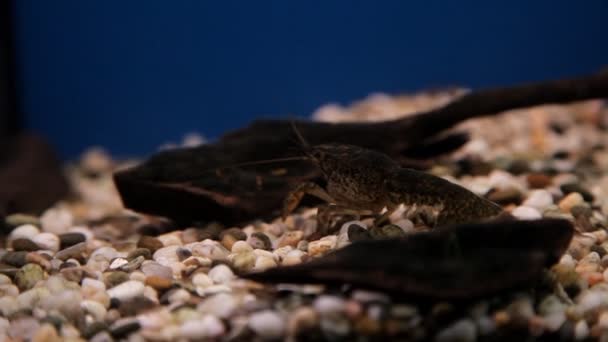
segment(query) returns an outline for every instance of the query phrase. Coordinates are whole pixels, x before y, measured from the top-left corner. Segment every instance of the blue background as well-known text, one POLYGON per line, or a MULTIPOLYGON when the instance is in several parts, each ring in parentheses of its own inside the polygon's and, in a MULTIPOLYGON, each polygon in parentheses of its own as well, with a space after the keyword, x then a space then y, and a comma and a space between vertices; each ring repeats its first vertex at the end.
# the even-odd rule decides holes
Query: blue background
POLYGON ((195 130, 213 139, 226 130, 241 126, 256 117, 307 116, 316 108, 328 102, 348 103, 377 91, 396 93, 446 85, 465 85, 473 88, 568 76, 593 72, 608 64, 608 1, 271 1, 38 0, 17 0, 15 9, 21 103, 27 115, 27 127, 45 134, 58 147, 64 157, 74 158, 89 145, 100 145, 121 156, 150 154, 163 142, 180 140, 183 134, 195 130))

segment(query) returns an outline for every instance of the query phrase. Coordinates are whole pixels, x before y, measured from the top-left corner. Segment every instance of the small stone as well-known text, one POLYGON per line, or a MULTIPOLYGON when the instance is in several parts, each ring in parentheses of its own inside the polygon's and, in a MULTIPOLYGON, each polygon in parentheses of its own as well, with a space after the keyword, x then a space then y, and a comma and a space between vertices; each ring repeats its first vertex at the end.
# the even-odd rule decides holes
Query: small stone
POLYGON ((132 260, 140 256, 144 257, 144 259, 148 260, 152 258, 152 254, 150 250, 146 248, 136 248, 136 249, 130 252, 127 256, 127 260, 132 260))
POLYGON ((406 236, 406 233, 398 226, 391 224, 374 229, 370 229, 370 233, 372 237, 376 239, 391 238, 398 238, 406 236))
POLYGON ((336 296, 326 295, 321 295, 313 301, 313 306, 316 311, 321 315, 333 315, 344 312, 345 307, 345 300, 341 298, 336 296))
POLYGON ((472 320, 468 319, 464 319, 457 321, 438 333, 435 337, 435 341, 441 342, 448 341, 476 341, 477 333, 475 324, 472 320))
POLYGON ((107 272, 103 274, 104 282, 107 288, 110 288, 127 281, 128 279, 129 281, 129 274, 125 272, 121 271, 114 271, 110 272, 107 272))
POLYGON ((192 256, 192 252, 189 250, 185 248, 181 247, 179 247, 176 251, 179 261, 182 261, 186 259, 191 256, 192 256))
POLYGON ((55 252, 59 250, 60 243, 59 239, 56 235, 49 233, 44 233, 44 232, 39 234, 32 238, 32 241, 42 248, 41 249, 49 250, 55 252))
POLYGON ((59 336, 54 326, 48 323, 42 325, 37 329, 32 338, 31 342, 60 342, 63 340, 59 336))
POLYGON ((247 241, 254 249, 272 250, 272 243, 269 237, 265 234, 261 232, 256 232, 251 235, 247 241))
POLYGON ((226 261, 230 252, 222 245, 216 241, 210 240, 208 239, 201 242, 190 245, 193 255, 205 257, 217 261, 226 261))
POLYGON ((368 240, 372 239, 372 236, 368 230, 361 226, 356 224, 352 224, 348 226, 348 237, 351 242, 361 241, 368 240))
POLYGON ((111 336, 105 331, 108 327, 106 323, 97 321, 90 324, 86 325, 82 331, 82 335, 85 339, 93 341, 94 337, 98 339, 100 338, 95 336, 103 334, 108 338, 105 340, 97 340, 99 341, 103 341, 105 342, 112 341, 111 336))
POLYGON ((578 206, 576 205, 581 205, 585 202, 581 194, 576 192, 572 192, 566 196, 560 201, 558 205, 560 209, 564 212, 569 213, 573 207, 578 206))
POLYGON ((60 241, 60 248, 63 249, 74 245, 86 241, 86 237, 84 234, 77 232, 69 232, 67 233, 61 234, 58 236, 60 241))
POLYGON ((297 231, 289 231, 283 234, 281 238, 278 243, 278 244, 279 249, 281 247, 290 246, 295 248, 300 241, 302 240, 303 236, 303 232, 299 230, 295 230, 297 231))
POLYGON ((571 193, 579 193, 585 201, 589 202, 593 202, 594 198, 593 194, 589 191, 577 183, 567 183, 560 186, 560 190, 566 195, 570 194, 571 193))
POLYGON ((39 234, 40 232, 39 228, 34 225, 30 224, 25 224, 17 227, 10 232, 9 236, 9 240, 14 240, 19 238, 30 239, 39 234))
POLYGON ((123 258, 115 258, 110 264, 109 268, 113 270, 115 270, 127 264, 128 262, 129 261, 123 258))
POLYGON ((34 333, 39 329, 40 323, 35 318, 31 317, 22 317, 15 319, 11 320, 10 326, 7 332, 14 340, 19 341, 31 340, 34 333))
POLYGON ((231 281, 235 278, 234 274, 231 269, 227 266, 223 264, 219 264, 211 269, 208 273, 209 278, 213 280, 214 283, 219 284, 223 284, 227 283, 231 281))
MULTIPOLYGON (((86 246, 87 248, 86 242, 81 242, 66 248, 59 251, 55 254, 55 258, 56 258, 60 260, 66 260, 72 258, 76 258, 76 259, 80 258, 85 251, 86 251, 86 246)), ((93 255, 89 258, 94 260, 93 255)))
POLYGON ((14 214, 13 214, 6 216, 5 221, 6 224, 11 227, 18 227, 24 225, 40 226, 40 222, 38 218, 38 217, 30 215, 18 213, 14 214))
POLYGON ((253 252, 246 252, 235 254, 232 259, 232 264, 235 269, 242 272, 251 270, 255 266, 256 262, 256 256, 253 252))
POLYGON ((205 273, 199 272, 192 276, 192 285, 196 286, 197 287, 207 287, 213 285, 213 280, 207 275, 205 273))
POLYGON ((140 268, 140 267, 146 259, 142 256, 138 256, 138 257, 127 262, 127 263, 120 266, 119 269, 126 272, 132 272, 140 268))
POLYGON ((526 176, 526 180, 530 188, 535 189, 542 189, 548 187, 552 182, 552 178, 548 175, 544 173, 530 173, 526 176))
POLYGON ((253 252, 253 246, 252 248, 250 244, 245 241, 244 241, 238 240, 240 241, 237 241, 232 245, 231 252, 235 254, 247 252, 253 252))
POLYGON ((277 266, 277 264, 274 259, 274 258, 271 257, 261 256, 256 259, 255 263, 254 270, 259 271, 263 271, 277 266))
POLYGON ((159 239, 156 238, 151 236, 143 235, 139 240, 137 246, 141 248, 145 248, 151 251, 151 253, 155 253, 158 249, 164 247, 162 243, 159 239))
POLYGON ((153 259, 160 264, 164 266, 170 266, 174 263, 180 261, 177 252, 177 250, 181 247, 177 245, 172 245, 170 246, 164 247, 156 250, 153 255, 153 259))
POLYGON ((296 336, 300 333, 312 330, 318 323, 318 316, 316 312, 310 307, 306 306, 297 308, 289 315, 287 326, 287 330, 290 336, 296 336))
POLYGON ((73 223, 73 219, 72 215, 68 210, 61 208, 52 208, 45 211, 42 215, 40 219, 43 231, 51 233, 58 235, 65 232, 71 227, 73 223))
POLYGON ((27 252, 32 251, 36 251, 40 249, 41 249, 38 245, 29 239, 25 238, 18 238, 14 240, 13 240, 11 244, 12 247, 14 251, 25 251, 27 252))
POLYGON ((350 322, 347 318, 342 315, 337 315, 333 316, 328 316, 323 319, 321 319, 320 324, 321 329, 331 340, 343 338, 350 333, 350 322))
POLYGON ((233 295, 225 293, 218 293, 206 299, 199 303, 196 310, 205 314, 210 314, 223 319, 228 319, 237 308, 238 307, 237 302, 233 295))
POLYGON ((274 311, 268 310, 264 310, 253 313, 249 318, 248 326, 259 336, 266 339, 278 339, 282 337, 285 331, 285 324, 283 318, 279 314, 274 311))
POLYGON ((518 206, 510 213, 514 216, 520 219, 525 220, 530 220, 543 218, 540 212, 536 209, 531 207, 523 206, 518 206))
POLYGON ((81 308, 86 312, 90 314, 94 319, 96 321, 103 321, 107 312, 107 311, 104 305, 96 301, 92 300, 83 300, 80 304, 81 308))
POLYGON ((549 191, 542 189, 534 190, 529 193, 526 199, 521 206, 531 207, 539 210, 543 210, 553 204, 553 197, 549 191))
POLYGON ((139 330, 141 327, 140 323, 135 319, 130 318, 126 318, 116 322, 110 327, 109 331, 111 335, 115 338, 122 338, 127 336, 139 330))
POLYGON ((165 290, 170 288, 173 284, 172 280, 165 278, 157 276, 149 276, 145 278, 145 284, 157 290, 165 290))
POLYGON ((231 228, 221 232, 219 236, 220 240, 222 244, 226 249, 231 250, 234 243, 238 241, 242 241, 247 240, 247 235, 239 228, 231 228))
POLYGON ((20 268, 20 269, 15 276, 15 285, 22 291, 30 289, 40 281, 45 279, 45 274, 43 269, 39 265, 35 264, 27 264, 20 268))
POLYGON ((487 196, 487 199, 501 205, 512 204, 517 204, 521 203, 522 198, 522 194, 520 190, 515 187, 505 187, 507 188, 498 189, 489 193, 487 196))
POLYGON ((327 236, 319 240, 315 241, 309 242, 308 249, 308 254, 312 257, 319 257, 326 254, 334 248, 335 248, 337 237, 334 235, 330 236, 327 236))
POLYGON ((0 259, 2 263, 13 266, 17 267, 21 267, 25 265, 28 261, 27 256, 28 256, 28 252, 24 251, 18 251, 14 252, 12 251, 8 251, 3 255, 1 259, 0 259))
POLYGON ((167 279, 172 279, 173 275, 172 269, 170 267, 164 266, 156 262, 146 262, 142 264, 141 271, 147 276, 156 276, 161 277, 167 279))
POLYGON ((585 340, 589 335, 589 327, 586 321, 584 320, 580 320, 575 324, 574 333, 574 338, 577 340, 585 340))
POLYGON ((295 249, 286 254, 281 263, 283 266, 287 266, 296 265, 302 263, 303 259, 306 253, 298 249, 295 249))
POLYGON ((220 338, 225 332, 224 324, 216 317, 211 315, 206 315, 200 319, 189 320, 183 323, 180 328, 180 333, 181 337, 193 340, 204 340, 220 338))
POLYGON ((134 297, 142 295, 145 287, 143 283, 138 281, 130 280, 121 283, 118 285, 111 288, 107 291, 108 295, 112 298, 115 298, 122 301, 127 300, 134 297))

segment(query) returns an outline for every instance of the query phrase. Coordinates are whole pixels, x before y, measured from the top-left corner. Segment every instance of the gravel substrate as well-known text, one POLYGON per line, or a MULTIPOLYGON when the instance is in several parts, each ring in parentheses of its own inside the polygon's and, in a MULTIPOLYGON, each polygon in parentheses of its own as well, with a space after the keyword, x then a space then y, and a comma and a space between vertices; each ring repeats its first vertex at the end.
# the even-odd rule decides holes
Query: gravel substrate
MULTIPOLYGON (((11 232, 4 236, 0 250, 0 340, 13 341, 103 341, 226 340, 328 340, 379 339, 462 341, 508 339, 516 337, 571 340, 608 339, 608 236, 606 216, 608 212, 608 135, 605 128, 608 121, 608 109, 599 100, 568 106, 544 106, 466 123, 460 127, 472 131, 472 140, 457 153, 439 161, 430 171, 499 203, 517 218, 563 217, 573 221, 578 231, 568 251, 547 275, 560 286, 533 289, 465 304, 439 303, 416 304, 381 293, 349 287, 327 288, 318 285, 296 286, 292 285, 268 286, 237 278, 236 274, 305 262, 347 245, 369 227, 370 221, 349 222, 338 232, 313 241, 308 238, 316 232, 315 208, 303 208, 285 221, 255 222, 244 227, 222 227, 214 223, 171 231, 169 222, 123 209, 110 177, 113 170, 133 163, 116 163, 100 150, 89 150, 78 164, 65 167, 76 193, 71 199, 57 204, 38 217, 16 214, 6 218, 5 226, 11 232), (349 235, 348 227, 355 223, 362 229, 349 235)), ((378 120, 399 113, 418 111, 443 103, 462 91, 407 97, 374 96, 349 108, 333 106, 321 108, 314 118, 326 120, 378 120)), ((415 213, 401 209, 391 216, 391 222, 402 230, 396 236, 428 229, 415 213)))

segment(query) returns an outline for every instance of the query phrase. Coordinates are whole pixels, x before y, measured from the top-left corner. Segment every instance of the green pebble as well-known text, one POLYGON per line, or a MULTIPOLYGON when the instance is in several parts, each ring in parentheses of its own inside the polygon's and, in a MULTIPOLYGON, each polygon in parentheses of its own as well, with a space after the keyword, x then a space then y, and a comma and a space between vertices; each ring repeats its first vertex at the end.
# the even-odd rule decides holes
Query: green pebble
POLYGON ((23 266, 17 272, 15 276, 15 283, 20 290, 23 291, 30 289, 35 286, 38 281, 45 279, 45 273, 43 269, 39 265, 30 263, 23 266))

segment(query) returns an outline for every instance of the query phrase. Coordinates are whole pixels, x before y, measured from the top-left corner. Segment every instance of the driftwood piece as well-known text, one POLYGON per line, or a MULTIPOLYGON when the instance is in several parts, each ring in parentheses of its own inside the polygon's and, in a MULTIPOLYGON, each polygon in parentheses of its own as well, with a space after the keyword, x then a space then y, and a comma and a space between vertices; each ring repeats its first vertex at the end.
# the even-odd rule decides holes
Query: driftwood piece
POLYGON ((414 234, 402 239, 360 241, 320 258, 300 265, 274 268, 258 273, 243 274, 245 278, 266 283, 330 284, 336 285, 351 284, 357 287, 367 288, 390 292, 418 300, 467 300, 496 294, 513 289, 530 287, 541 278, 544 269, 554 264, 567 249, 574 232, 571 222, 557 218, 531 221, 508 221, 458 225, 438 229, 430 232, 414 234))
MULTIPOLYGON (((224 135, 215 143, 195 148, 173 150, 158 153, 142 164, 132 169, 116 173, 114 179, 125 206, 136 211, 168 217, 183 223, 195 221, 220 221, 228 226, 257 218, 266 218, 279 208, 286 193, 297 183, 318 178, 318 172, 309 163, 292 161, 245 167, 241 169, 229 167, 238 163, 301 155, 290 120, 259 120, 246 127, 224 135)), ((560 103, 608 97, 608 73, 593 76, 472 92, 440 108, 401 119, 374 123, 333 123, 298 121, 295 125, 311 145, 330 142, 356 145, 380 151, 402 162, 416 158, 429 158, 455 150, 467 141, 466 133, 446 133, 446 130, 467 119, 494 114, 507 110, 550 103, 560 103)))

